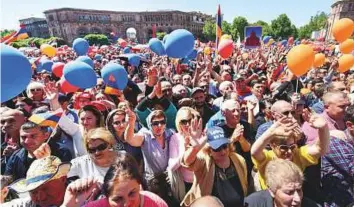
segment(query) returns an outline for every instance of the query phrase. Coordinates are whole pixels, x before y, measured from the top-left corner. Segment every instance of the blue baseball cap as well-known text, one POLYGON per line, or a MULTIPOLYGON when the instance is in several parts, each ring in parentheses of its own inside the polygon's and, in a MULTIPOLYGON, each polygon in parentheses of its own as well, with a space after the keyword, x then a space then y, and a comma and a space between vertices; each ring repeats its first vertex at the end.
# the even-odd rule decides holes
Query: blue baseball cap
POLYGON ((225 144, 229 144, 230 143, 229 139, 225 137, 225 135, 224 130, 220 127, 213 127, 207 130, 207 141, 209 145, 210 145, 212 149, 216 150, 217 149, 221 146, 225 144))

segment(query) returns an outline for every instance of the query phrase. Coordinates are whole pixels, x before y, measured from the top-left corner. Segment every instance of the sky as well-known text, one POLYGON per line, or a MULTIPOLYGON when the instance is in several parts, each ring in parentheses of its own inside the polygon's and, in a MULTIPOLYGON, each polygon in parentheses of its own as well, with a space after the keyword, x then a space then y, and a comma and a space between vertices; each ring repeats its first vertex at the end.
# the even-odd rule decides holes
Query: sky
POLYGON ((31 17, 44 17, 43 11, 51 9, 66 7, 103 10, 122 11, 146 11, 169 10, 192 11, 198 11, 212 15, 216 15, 217 5, 221 4, 221 11, 224 15, 224 20, 231 22, 235 16, 243 16, 247 18, 249 22, 255 22, 259 19, 270 23, 270 21, 282 13, 286 13, 293 23, 298 27, 307 24, 311 16, 315 15, 318 11, 330 12, 330 7, 334 0, 262 0, 173 0, 87 0, 0 0, 1 16, 0 29, 17 29, 19 25, 19 19, 31 17))

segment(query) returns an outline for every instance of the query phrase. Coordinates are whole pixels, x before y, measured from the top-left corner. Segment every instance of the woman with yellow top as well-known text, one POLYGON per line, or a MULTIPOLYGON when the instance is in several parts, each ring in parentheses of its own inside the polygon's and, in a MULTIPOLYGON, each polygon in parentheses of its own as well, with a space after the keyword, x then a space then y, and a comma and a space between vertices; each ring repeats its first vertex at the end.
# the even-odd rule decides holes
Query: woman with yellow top
POLYGON ((251 154, 253 163, 258 170, 258 177, 260 186, 262 190, 267 188, 265 180, 265 168, 268 162, 276 158, 288 160, 294 162, 303 172, 306 167, 317 164, 319 158, 327 152, 329 141, 329 130, 325 119, 319 115, 312 115, 309 121, 310 125, 318 130, 318 136, 317 140, 314 144, 298 147, 296 143, 301 134, 301 130, 294 119, 283 117, 272 125, 253 145, 251 148, 251 154), (266 150, 265 148, 269 143, 271 147, 271 150, 266 150))
POLYGON ((190 137, 185 137, 186 144, 187 148, 181 161, 181 165, 194 172, 194 177, 192 186, 182 202, 182 205, 189 206, 197 199, 203 196, 212 195, 220 199, 225 207, 242 207, 244 198, 247 194, 247 168, 246 163, 243 157, 234 152, 233 142, 237 140, 226 138, 223 129, 219 127, 212 127, 207 130, 207 137, 201 136, 202 122, 200 121, 197 123, 196 119, 193 119, 192 124, 193 132, 190 137), (201 152, 199 151, 203 148, 205 149, 201 152), (204 147, 206 141, 207 141, 207 145, 204 147))

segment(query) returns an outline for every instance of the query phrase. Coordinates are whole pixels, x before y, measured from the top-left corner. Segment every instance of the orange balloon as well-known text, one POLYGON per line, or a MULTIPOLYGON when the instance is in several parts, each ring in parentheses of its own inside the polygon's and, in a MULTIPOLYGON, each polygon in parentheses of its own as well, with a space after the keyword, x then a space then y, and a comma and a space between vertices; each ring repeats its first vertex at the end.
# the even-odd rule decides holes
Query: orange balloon
POLYGON ((326 59, 324 54, 320 53, 319 53, 315 55, 315 58, 313 66, 316 68, 320 67, 324 64, 326 59))
POLYGON ((349 38, 353 33, 354 31, 354 21, 348 18, 342 18, 334 23, 332 30, 332 33, 334 37, 338 42, 342 42, 349 38))
POLYGON ((339 58, 338 61, 339 64, 338 71, 342 73, 348 71, 352 66, 353 68, 354 62, 354 56, 350 54, 345 54, 339 58))
POLYGON ((302 44, 299 45, 294 47, 289 51, 289 52, 287 56, 287 63, 289 68, 294 75, 299 76, 306 74, 308 70, 312 67, 314 62, 315 56, 314 52, 311 46, 302 44))
POLYGON ((339 45, 340 51, 345 54, 350 54, 354 49, 354 40, 352 39, 348 39, 346 40, 339 45))

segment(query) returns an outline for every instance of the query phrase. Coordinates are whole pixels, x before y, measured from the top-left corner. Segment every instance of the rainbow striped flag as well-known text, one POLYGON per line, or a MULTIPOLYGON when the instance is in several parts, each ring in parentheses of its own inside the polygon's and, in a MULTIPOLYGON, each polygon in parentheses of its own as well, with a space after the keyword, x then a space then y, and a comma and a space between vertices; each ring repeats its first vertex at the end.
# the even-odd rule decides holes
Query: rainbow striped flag
POLYGON ((218 48, 219 41, 222 35, 222 23, 221 12, 220 5, 218 5, 218 7, 216 19, 216 52, 218 48))
POLYGON ((29 122, 30 121, 41 126, 46 126, 54 128, 56 127, 63 114, 63 110, 61 108, 55 111, 49 112, 44 113, 34 114, 29 118, 29 122))

